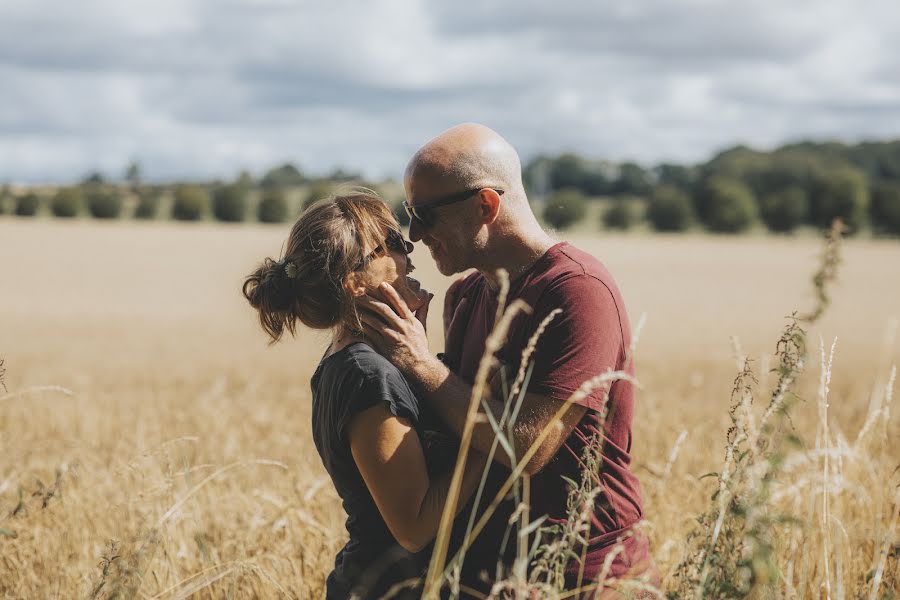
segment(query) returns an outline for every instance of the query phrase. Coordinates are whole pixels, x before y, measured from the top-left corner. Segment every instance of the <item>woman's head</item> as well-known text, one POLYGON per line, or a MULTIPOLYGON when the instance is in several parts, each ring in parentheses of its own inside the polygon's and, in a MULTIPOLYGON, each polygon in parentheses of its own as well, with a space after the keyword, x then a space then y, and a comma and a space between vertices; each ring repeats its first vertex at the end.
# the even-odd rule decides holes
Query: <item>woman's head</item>
POLYGON ((414 311, 427 300, 427 293, 408 274, 413 268, 408 254, 413 245, 403 240, 398 223, 385 203, 371 190, 359 188, 321 200, 304 211, 291 229, 283 259, 276 261, 268 257, 244 282, 243 293, 252 306, 257 309, 262 327, 274 341, 280 339, 285 329, 294 334, 297 320, 313 329, 328 329, 340 326, 361 327, 355 306, 355 299, 375 289, 382 282, 391 283, 414 311))

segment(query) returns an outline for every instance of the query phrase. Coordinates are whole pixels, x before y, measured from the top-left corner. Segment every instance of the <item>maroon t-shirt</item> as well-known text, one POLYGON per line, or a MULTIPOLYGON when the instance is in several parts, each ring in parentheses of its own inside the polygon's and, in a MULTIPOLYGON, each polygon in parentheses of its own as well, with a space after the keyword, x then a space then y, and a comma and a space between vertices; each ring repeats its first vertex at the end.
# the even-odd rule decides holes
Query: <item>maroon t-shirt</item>
MULTIPOLYGON (((634 371, 626 356, 631 343, 630 328, 622 297, 610 273, 597 259, 565 242, 554 245, 527 272, 511 283, 507 304, 522 298, 534 311, 514 319, 505 344, 496 356, 507 366, 510 381, 516 375, 523 351, 538 326, 556 307, 562 310, 549 324, 537 344, 528 391, 561 401, 567 400, 586 381, 609 370, 634 371)), ((531 479, 531 520, 547 514, 549 523, 565 521, 569 488, 565 478, 580 482, 583 470, 582 459, 586 442, 602 428, 602 467, 591 475, 599 479, 601 490, 594 505, 587 562, 594 564, 615 543, 617 538, 643 517, 640 483, 630 469, 631 430, 633 414, 634 391, 632 383, 620 380, 595 391, 578 403, 589 409, 551 462, 531 479), (605 423, 600 420, 605 409, 605 423)), ((468 322, 461 348, 447 348, 445 353, 449 366, 468 383, 473 384, 488 336, 493 328, 498 298, 481 273, 475 271, 462 282, 458 297, 467 299, 468 322)), ((510 565, 516 548, 514 531, 503 551, 501 544, 515 506, 512 498, 506 499, 466 554, 463 578, 474 584, 481 570, 494 578, 499 556, 510 565)), ((511 470, 495 462, 491 467, 480 513, 507 478, 511 470)), ((472 506, 461 512, 455 525, 456 542, 464 529, 472 506)))

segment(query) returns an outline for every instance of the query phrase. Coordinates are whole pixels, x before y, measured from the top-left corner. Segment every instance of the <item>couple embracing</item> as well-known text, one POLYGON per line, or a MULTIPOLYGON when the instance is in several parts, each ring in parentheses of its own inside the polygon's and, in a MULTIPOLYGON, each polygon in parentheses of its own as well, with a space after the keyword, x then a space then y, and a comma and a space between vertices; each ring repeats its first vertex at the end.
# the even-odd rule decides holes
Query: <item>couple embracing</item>
MULTIPOLYGON (((378 598, 388 593, 417 597, 422 589, 402 585, 424 575, 448 496, 459 438, 464 430, 473 384, 497 315, 500 291, 499 269, 508 273, 508 303, 520 298, 532 309, 515 317, 496 358, 510 373, 495 373, 480 405, 499 422, 508 401, 499 382, 513 380, 525 349, 541 323, 550 318, 532 355, 533 367, 508 437, 515 457, 537 445, 524 470, 528 475, 527 522, 544 519, 538 544, 553 544, 552 524, 566 525, 570 487, 587 475, 593 484, 584 540, 564 569, 566 590, 582 586, 599 596, 616 593, 608 586, 590 585, 598 580, 643 576, 652 585, 658 581, 645 537, 636 526, 643 516, 640 487, 630 465, 634 391, 628 380, 618 380, 585 394, 576 394, 583 383, 610 370, 631 372, 629 323, 620 292, 608 271, 597 259, 567 243, 554 241, 538 224, 525 195, 518 154, 499 134, 482 125, 464 124, 449 129, 423 146, 412 158, 405 172, 406 209, 411 218, 408 242, 387 206, 371 192, 358 190, 319 201, 304 212, 292 228, 282 259, 268 259, 244 282, 243 293, 258 313, 262 327, 274 341, 302 325, 332 331, 332 340, 312 378, 312 434, 319 453, 346 510, 349 541, 339 553, 327 582, 327 598, 378 598), (425 243, 443 276, 476 270, 451 284, 444 303, 445 351, 436 357, 429 351, 424 324, 431 297, 410 274, 412 242, 425 243), (586 446, 600 443, 599 459, 585 465, 586 446)), ((510 576, 518 545, 515 524, 522 522, 521 506, 508 494, 493 511, 465 552, 459 582, 462 595, 487 596, 497 582, 510 576)), ((472 511, 481 516, 511 474, 511 457, 503 450, 490 453, 496 437, 489 419, 481 417, 475 423, 462 475, 450 548, 451 556, 460 548, 472 511), (485 469, 486 477, 478 506, 472 506, 485 469)))

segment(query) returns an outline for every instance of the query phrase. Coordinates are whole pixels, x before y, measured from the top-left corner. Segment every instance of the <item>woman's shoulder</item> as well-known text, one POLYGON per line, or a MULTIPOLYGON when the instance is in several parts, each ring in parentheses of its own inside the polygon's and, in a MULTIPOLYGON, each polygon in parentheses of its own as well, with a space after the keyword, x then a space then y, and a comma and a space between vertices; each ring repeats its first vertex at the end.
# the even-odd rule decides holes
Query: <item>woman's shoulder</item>
POLYGON ((324 358, 318 369, 318 383, 320 387, 341 386, 341 402, 352 412, 360 412, 380 401, 385 401, 393 414, 418 420, 418 402, 409 384, 397 368, 365 342, 356 342, 324 358))

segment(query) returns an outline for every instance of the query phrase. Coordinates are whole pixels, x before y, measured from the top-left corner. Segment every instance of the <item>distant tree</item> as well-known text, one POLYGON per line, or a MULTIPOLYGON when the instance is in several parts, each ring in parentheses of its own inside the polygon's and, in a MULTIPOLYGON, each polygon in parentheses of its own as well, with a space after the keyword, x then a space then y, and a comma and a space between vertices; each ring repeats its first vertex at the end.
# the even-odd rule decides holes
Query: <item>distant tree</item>
POLYGON ((618 195, 633 195, 642 196, 648 194, 652 187, 652 182, 650 174, 641 166, 632 162, 626 162, 620 165, 618 176, 612 186, 612 193, 618 195))
POLYGON ((18 216, 34 216, 38 211, 40 203, 40 198, 35 192, 28 192, 18 197, 15 202, 14 214, 18 216))
POLYGON ((270 188, 264 191, 257 207, 257 217, 260 222, 265 223, 280 223, 285 221, 288 216, 288 207, 286 197, 284 191, 279 188, 270 188))
POLYGON ((13 200, 11 191, 9 185, 4 185, 0 190, 0 215, 5 214, 9 210, 11 210, 13 200))
POLYGON ((80 187, 65 187, 58 190, 51 200, 50 205, 51 212, 54 216, 64 218, 70 218, 75 217, 82 211, 85 204, 85 196, 80 187))
POLYGON ((690 191, 693 187, 696 175, 695 170, 691 167, 668 163, 664 163, 657 166, 654 171, 658 184, 663 185, 670 185, 685 191, 690 191))
POLYGON ((748 229, 756 220, 758 216, 758 211, 755 199, 750 188, 738 180, 722 176, 713 176, 705 181, 700 192, 703 196, 703 211, 701 218, 704 225, 711 231, 721 233, 736 233, 748 229))
POLYGON ((581 189, 583 184, 584 176, 584 168, 583 159, 578 155, 571 153, 565 153, 556 158, 551 164, 550 177, 550 186, 552 190, 561 190, 567 188, 574 188, 581 189))
POLYGON ((892 235, 900 235, 900 181, 895 182, 881 183, 873 187, 872 194, 871 214, 872 226, 876 232, 892 235))
POLYGON ((142 173, 140 165, 137 161, 133 160, 128 165, 125 170, 124 179, 130 186, 133 191, 137 191, 142 183, 142 173))
POLYGON ((98 171, 94 171, 86 175, 82 180, 82 184, 90 184, 99 185, 105 183, 105 179, 103 175, 98 171))
POLYGON ((213 216, 218 220, 224 222, 241 222, 246 219, 247 211, 247 193, 245 189, 236 184, 217 186, 213 191, 212 196, 212 208, 213 216))
POLYGON ((156 189, 142 188, 138 195, 138 202, 133 216, 137 219, 151 220, 156 218, 158 214, 161 197, 160 191, 156 189))
POLYGON ((181 185, 175 189, 172 211, 172 217, 177 220, 188 221, 192 221, 201 220, 207 212, 209 201, 206 191, 199 187, 191 185, 181 185))
POLYGON ((609 229, 628 230, 640 221, 640 201, 635 198, 618 198, 610 203, 609 207, 602 213, 602 225, 609 229))
POLYGON ((584 218, 586 211, 586 200, 580 189, 568 188, 554 193, 547 199, 543 213, 544 220, 553 227, 563 231, 584 218))
POLYGON ((111 219, 118 218, 121 212, 123 203, 121 195, 116 190, 107 188, 99 185, 83 185, 88 211, 94 218, 103 219, 111 219))
POLYGON ((320 179, 313 182, 309 188, 306 196, 302 204, 302 210, 306 210, 310 206, 319 200, 327 197, 334 193, 337 186, 333 181, 325 179, 320 179))
POLYGON ((808 220, 809 205, 808 194, 805 188, 794 185, 768 194, 762 197, 760 204, 760 213, 763 221, 769 230, 780 233, 789 233, 808 220))
POLYGON ((340 167, 338 167, 331 172, 326 178, 333 182, 344 183, 349 183, 354 181, 358 181, 364 179, 360 173, 346 170, 340 167))
POLYGON ((286 163, 272 169, 263 175, 260 181, 260 185, 264 188, 279 187, 293 187, 305 184, 308 180, 299 169, 294 165, 290 163, 286 163))
POLYGON ((254 180, 252 174, 246 170, 242 170, 239 174, 238 178, 235 180, 234 184, 242 189, 247 193, 253 188, 254 184, 254 180))
POLYGON ((818 175, 812 187, 810 198, 810 214, 812 223, 826 229, 835 218, 841 218, 847 227, 848 235, 857 232, 865 222, 869 205, 868 183, 864 173, 853 167, 844 167, 818 175))
POLYGON ((683 191, 671 185, 664 185, 656 188, 651 195, 648 203, 646 217, 656 231, 669 232, 683 231, 689 228, 694 219, 694 212, 690 197, 683 191))

